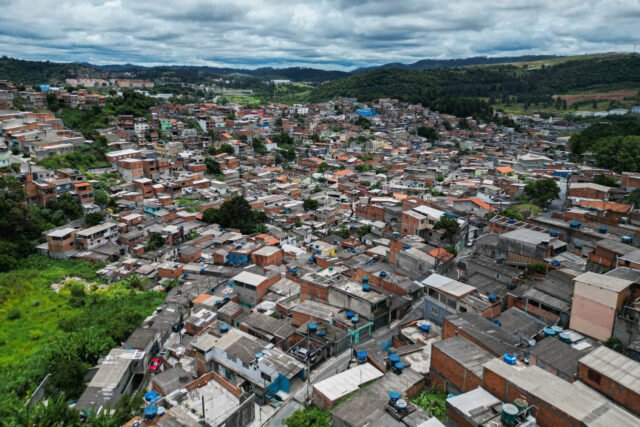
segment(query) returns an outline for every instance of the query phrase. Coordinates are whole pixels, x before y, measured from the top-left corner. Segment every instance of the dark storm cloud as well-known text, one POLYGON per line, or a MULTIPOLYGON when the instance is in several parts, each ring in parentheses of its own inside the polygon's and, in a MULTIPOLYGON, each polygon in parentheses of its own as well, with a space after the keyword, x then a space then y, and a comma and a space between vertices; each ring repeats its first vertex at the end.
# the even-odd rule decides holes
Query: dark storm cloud
POLYGON ((489 1, 465 0, 446 2, 431 0, 325 0, 303 1, 281 0, 92 0, 0 0, 0 54, 23 58, 81 61, 100 63, 127 62, 147 64, 186 64, 245 67, 298 65, 340 69, 391 62, 410 62, 425 58, 446 58, 478 55, 559 54, 631 50, 639 37, 637 28, 640 15, 640 0, 493 0, 489 1))

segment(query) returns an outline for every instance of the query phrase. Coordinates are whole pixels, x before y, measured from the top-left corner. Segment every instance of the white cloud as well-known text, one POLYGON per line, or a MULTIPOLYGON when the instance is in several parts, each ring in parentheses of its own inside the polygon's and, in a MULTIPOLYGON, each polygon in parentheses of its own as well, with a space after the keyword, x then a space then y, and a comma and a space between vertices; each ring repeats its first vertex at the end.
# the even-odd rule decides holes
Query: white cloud
POLYGON ((637 27, 640 17, 640 2, 636 0, 495 0, 491 1, 461 0, 450 2, 430 0, 399 1, 381 0, 324 0, 304 1, 282 0, 182 0, 178 1, 148 0, 0 0, 0 54, 23 58, 104 63, 129 62, 147 64, 167 63, 224 65, 248 67, 302 65, 341 69, 391 62, 410 62, 426 58, 444 58, 480 55, 559 54, 631 50, 638 36, 637 27))

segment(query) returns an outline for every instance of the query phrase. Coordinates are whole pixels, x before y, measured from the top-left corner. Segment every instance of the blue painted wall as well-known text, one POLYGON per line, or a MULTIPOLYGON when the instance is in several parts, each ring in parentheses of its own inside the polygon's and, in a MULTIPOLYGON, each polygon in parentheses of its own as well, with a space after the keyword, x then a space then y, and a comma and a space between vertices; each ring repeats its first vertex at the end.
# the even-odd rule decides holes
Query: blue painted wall
POLYGON ((424 310, 423 308, 424 318, 433 322, 441 327, 443 325, 444 319, 447 316, 455 313, 444 308, 425 298, 424 303, 424 310))

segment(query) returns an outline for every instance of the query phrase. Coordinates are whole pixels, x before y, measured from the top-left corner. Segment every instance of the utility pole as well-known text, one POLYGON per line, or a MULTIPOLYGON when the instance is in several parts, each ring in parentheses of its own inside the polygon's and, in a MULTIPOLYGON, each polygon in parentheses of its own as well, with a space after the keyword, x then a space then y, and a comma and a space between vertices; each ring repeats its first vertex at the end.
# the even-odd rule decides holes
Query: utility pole
POLYGON ((307 354, 306 352, 307 378, 306 397, 305 401, 308 402, 310 398, 310 382, 311 378, 310 365, 310 331, 309 324, 307 324, 307 354))

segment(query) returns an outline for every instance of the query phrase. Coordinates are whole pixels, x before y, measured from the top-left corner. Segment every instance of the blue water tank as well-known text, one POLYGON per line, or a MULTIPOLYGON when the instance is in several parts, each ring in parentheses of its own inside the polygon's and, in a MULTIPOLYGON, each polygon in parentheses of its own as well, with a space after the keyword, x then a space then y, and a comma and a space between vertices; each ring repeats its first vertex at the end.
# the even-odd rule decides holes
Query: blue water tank
POLYGON ((158 407, 155 405, 150 405, 145 408, 143 413, 145 418, 149 420, 150 420, 156 417, 158 411, 158 407))
POLYGON ((562 263, 558 260, 552 260, 551 263, 551 265, 555 267, 559 267, 561 264, 562 263))
POLYGON ((431 325, 427 323, 424 323, 420 325, 419 328, 422 332, 427 333, 430 331, 431 327, 431 325))
POLYGON ((487 297, 490 302, 495 302, 497 300, 497 296, 494 294, 488 294, 487 297))
POLYGON ((364 283, 368 283, 369 279, 368 276, 363 276, 362 278, 362 282, 364 283))
POLYGON ((551 329, 554 330, 555 334, 557 335, 564 331, 565 330, 561 327, 556 325, 557 326, 552 326, 551 329))
POLYGON ((394 365, 395 370, 398 371, 402 371, 404 368, 404 364, 401 362, 396 362, 394 365))
POLYGON ((397 401, 401 398, 401 394, 399 392, 395 391, 391 391, 388 393, 389 399, 389 403, 391 406, 395 406, 397 401))
POLYGON ((562 332, 558 335, 560 340, 566 343, 571 343, 571 336, 569 333, 565 332, 562 332))
POLYGON ((556 335, 556 331, 551 328, 544 328, 544 335, 547 336, 554 336, 556 335))
POLYGON ((388 359, 390 363, 395 364, 395 363, 400 361, 400 358, 398 354, 397 354, 394 353, 389 355, 388 359))
POLYGON ((579 229, 581 227, 582 223, 579 221, 573 220, 569 222, 569 224, 570 228, 575 229, 579 229))
POLYGON ((456 395, 455 393, 450 393, 447 395, 447 399, 450 399, 457 396, 456 395))
POLYGON ((631 244, 633 241, 633 237, 624 235, 626 236, 624 236, 621 237, 621 242, 627 244, 631 244))
POLYGON ((310 323, 309 326, 308 325, 310 331, 312 331, 312 332, 317 330, 318 328, 317 324, 315 323, 310 323))
POLYGON ((583 245, 579 243, 574 243, 574 248, 577 249, 582 249, 583 247, 583 245))
POLYGON ((383 278, 387 277, 387 275, 386 271, 381 271, 379 275, 380 275, 381 278, 383 278))
POLYGON ((513 218, 509 218, 508 222, 509 224, 513 224, 517 221, 513 218))
POLYGON ((558 231, 554 229, 553 228, 550 232, 550 236, 553 237, 558 237, 558 231))
POLYGON ((256 361, 257 360, 258 360, 264 357, 264 354, 261 352, 259 352, 255 354, 256 361))
POLYGON ((503 356, 503 360, 506 361, 504 362, 510 365, 515 365, 516 363, 516 356, 514 355, 510 355, 507 353, 506 352, 503 356))
POLYGON ((333 271, 334 267, 333 266, 329 266, 328 269, 329 271, 333 271))
POLYGON ((411 246, 407 244, 404 244, 403 247, 404 250, 407 250, 411 248, 411 246))
POLYGON ((607 232, 607 228, 605 227, 600 227, 599 229, 599 233, 604 234, 608 233, 607 232))
POLYGON ((349 319, 350 319, 356 314, 352 311, 347 311, 345 314, 348 320, 349 319))
POLYGON ((370 292, 371 288, 371 286, 367 284, 364 284, 362 287, 363 292, 370 292))
POLYGON ((227 324, 223 323, 220 326, 220 332, 223 333, 227 333, 229 330, 229 326, 227 324))
POLYGON ((144 400, 151 403, 155 402, 159 397, 158 393, 154 390, 150 390, 144 394, 144 400))
POLYGON ((290 269, 290 272, 292 275, 296 275, 298 270, 296 269, 298 268, 294 267, 290 269))
POLYGON ((321 337, 325 337, 327 335, 327 331, 324 329, 317 331, 317 335, 321 337))
POLYGON ((357 324, 359 320, 359 319, 357 315, 353 315, 355 316, 351 317, 351 321, 353 324, 357 324))
POLYGON ((223 299, 225 300, 223 301, 229 301, 231 300, 231 296, 229 295, 225 295, 223 299))
POLYGON ((356 353, 356 357, 359 363, 360 362, 366 362, 367 358, 367 352, 365 351, 357 351, 356 353))

